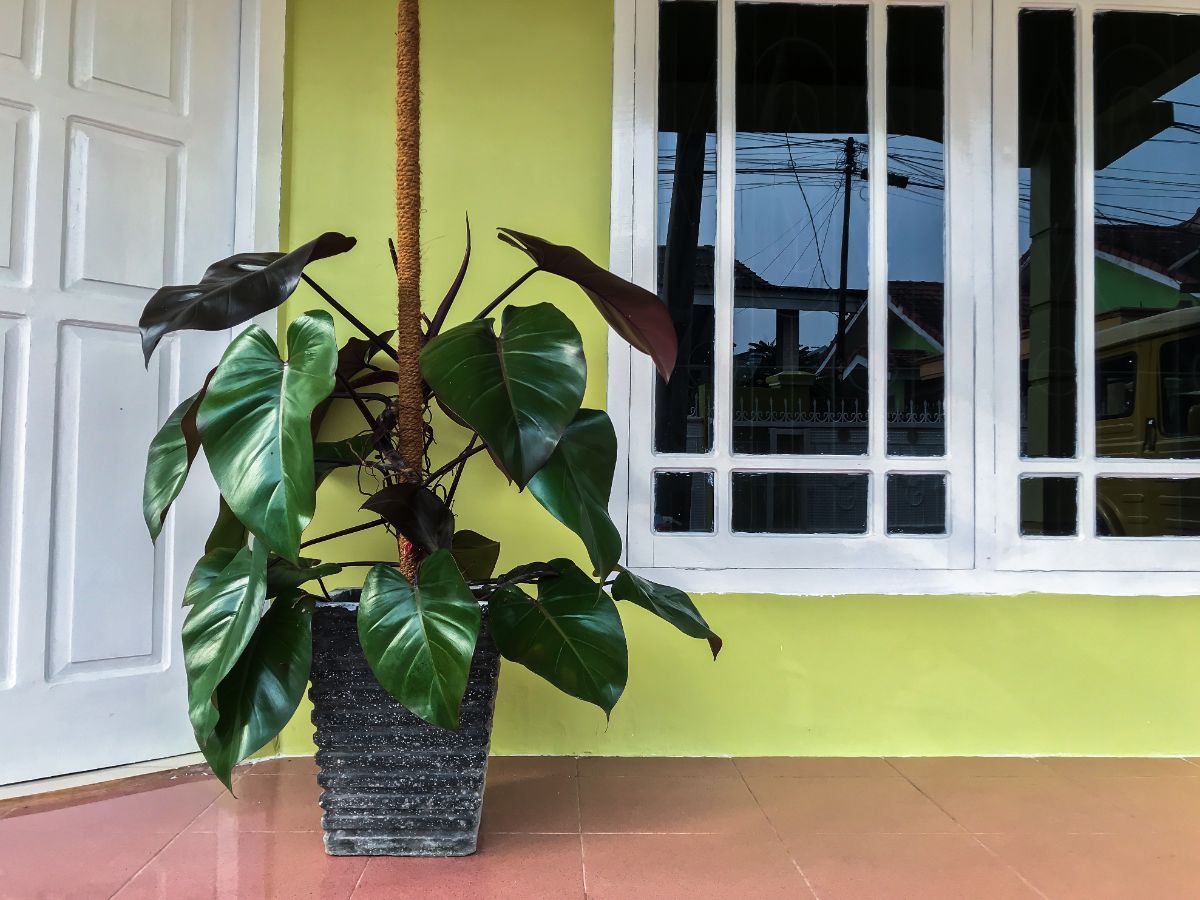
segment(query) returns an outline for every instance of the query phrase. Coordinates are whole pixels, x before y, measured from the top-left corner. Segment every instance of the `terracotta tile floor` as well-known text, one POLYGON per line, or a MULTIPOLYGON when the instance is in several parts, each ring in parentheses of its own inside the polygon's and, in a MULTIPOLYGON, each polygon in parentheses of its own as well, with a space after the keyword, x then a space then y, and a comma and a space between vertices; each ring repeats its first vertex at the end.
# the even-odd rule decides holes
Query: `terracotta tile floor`
POLYGON ((1200 761, 1177 759, 646 759, 496 758, 491 763, 479 854, 458 860, 328 858, 323 852, 312 760, 279 760, 241 769, 236 800, 200 769, 186 769, 0 803, 0 898, 39 898, 387 898, 688 898, 788 898, 914 900, 1021 898, 1156 900, 1200 898, 1200 761))

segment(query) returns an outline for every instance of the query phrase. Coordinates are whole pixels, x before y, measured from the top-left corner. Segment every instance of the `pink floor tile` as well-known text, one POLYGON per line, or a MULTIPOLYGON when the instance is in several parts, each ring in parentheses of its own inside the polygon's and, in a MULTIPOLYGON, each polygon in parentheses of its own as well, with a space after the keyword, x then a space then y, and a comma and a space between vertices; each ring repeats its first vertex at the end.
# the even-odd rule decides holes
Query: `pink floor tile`
POLYGON ((188 830, 195 832, 214 832, 228 828, 243 831, 320 831, 322 811, 318 803, 321 790, 313 775, 252 775, 239 778, 234 785, 236 796, 227 792, 221 795, 213 805, 201 815, 188 830))
POLYGON ((930 777, 920 783, 921 790, 946 811, 967 831, 975 833, 1088 832, 1130 832, 1139 828, 1133 814, 1069 779, 1055 777, 969 778, 942 778, 930 777))
POLYGON ((731 758, 709 757, 677 758, 663 757, 583 757, 578 760, 579 774, 589 776, 653 776, 723 778, 741 778, 739 772, 731 758))
POLYGON ((1021 757, 918 757, 914 758, 889 758, 888 762, 901 774, 919 787, 923 779, 932 778, 962 777, 1048 777, 1055 774, 1038 759, 1021 757))
POLYGON ((579 776, 580 803, 583 831, 593 833, 719 833, 727 834, 770 833, 770 827, 753 797, 741 779, 668 776, 579 776))
POLYGON ((1174 757, 1154 758, 1067 757, 1044 757, 1039 761, 1052 772, 1067 777, 1163 777, 1167 776, 1200 777, 1200 769, 1188 760, 1174 757))
POLYGON ((735 765, 747 777, 767 776, 772 777, 897 777, 898 773, 886 760, 876 757, 744 757, 735 760, 735 765))
POLYGON ((318 772, 318 767, 312 756, 304 757, 286 757, 261 761, 243 766, 239 771, 239 775, 243 777, 249 775, 300 775, 315 778, 318 772))
POLYGON ((150 860, 172 837, 168 834, 126 829, 122 831, 65 826, 57 832, 28 827, 21 817, 7 817, 0 821, 0 899, 9 900, 90 900, 109 897, 150 860))
POLYGON ((969 835, 941 834, 900 835, 870 834, 862 835, 807 835, 791 841, 791 854, 821 900, 876 900, 882 898, 925 900, 1037 900, 1039 895, 1012 869, 969 835))
POLYGON ((1027 834, 985 835, 980 839, 1047 896, 1059 900, 1189 900, 1200 896, 1200 842, 1194 833, 1184 834, 1159 834, 1151 836, 1103 834, 1039 835, 1027 834))
POLYGON ((729 900, 733 898, 801 900, 814 897, 778 839, 761 836, 630 834, 583 835, 585 872, 589 900, 629 900, 636 897, 663 900, 729 900))
POLYGON ((489 764, 482 816, 481 830, 485 832, 506 832, 568 834, 579 834, 579 820, 578 779, 575 774, 575 760, 571 758, 545 758, 512 757, 492 759, 489 764))
POLYGON ((380 897, 531 898, 605 898, 810 898, 825 900, 947 900, 1200 899, 1200 778, 1178 764, 1133 760, 1050 765, 1041 760, 615 760, 523 757, 492 760, 478 855, 457 860, 330 858, 323 853, 317 785, 311 760, 282 760, 238 771, 233 798, 212 777, 193 769, 0 803, 0 900, 90 900, 94 898, 376 898, 380 897))
POLYGON ((773 825, 786 840, 795 836, 824 833, 961 833, 961 829, 946 813, 903 778, 837 777, 795 778, 773 777, 748 777, 748 784, 773 825))
POLYGON ((187 833, 180 835, 115 896, 121 900, 206 900, 210 898, 238 898, 242 900, 309 900, 348 900, 367 864, 364 858, 332 857, 325 855, 320 832, 242 832, 231 830, 214 833, 187 833))
POLYGON ((393 900, 397 898, 452 898, 456 900, 571 900, 585 897, 579 835, 527 834, 483 834, 475 856, 453 859, 372 859, 368 863, 353 900, 393 900))

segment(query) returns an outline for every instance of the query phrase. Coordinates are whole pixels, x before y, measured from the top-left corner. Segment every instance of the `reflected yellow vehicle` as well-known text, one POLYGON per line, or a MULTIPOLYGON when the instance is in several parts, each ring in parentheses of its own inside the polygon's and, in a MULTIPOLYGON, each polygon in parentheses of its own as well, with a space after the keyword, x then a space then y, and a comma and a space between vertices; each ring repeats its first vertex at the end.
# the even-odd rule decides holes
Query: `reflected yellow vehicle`
MULTIPOLYGON (((1175 459, 1200 457, 1200 307, 1185 307, 1097 331, 1096 405, 1097 453, 1100 458, 1175 459)), ((1200 534, 1200 478, 1099 478, 1097 485, 1097 530, 1104 536, 1171 536, 1200 534)))

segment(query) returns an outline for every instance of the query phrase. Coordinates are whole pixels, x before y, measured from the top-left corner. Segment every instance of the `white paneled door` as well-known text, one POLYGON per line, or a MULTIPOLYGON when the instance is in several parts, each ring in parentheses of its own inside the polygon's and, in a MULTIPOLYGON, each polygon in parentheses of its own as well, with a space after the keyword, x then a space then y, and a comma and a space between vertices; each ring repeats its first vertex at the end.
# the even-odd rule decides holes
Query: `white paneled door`
POLYGON ((0 0, 0 784, 193 751, 178 640, 182 588, 216 506, 210 484, 190 485, 156 548, 150 543, 140 510, 142 472, 148 441, 181 397, 194 391, 228 339, 226 334, 164 341, 147 369, 143 366, 137 329, 140 310, 158 285, 197 280, 208 263, 233 252, 239 80, 240 0, 0 0))

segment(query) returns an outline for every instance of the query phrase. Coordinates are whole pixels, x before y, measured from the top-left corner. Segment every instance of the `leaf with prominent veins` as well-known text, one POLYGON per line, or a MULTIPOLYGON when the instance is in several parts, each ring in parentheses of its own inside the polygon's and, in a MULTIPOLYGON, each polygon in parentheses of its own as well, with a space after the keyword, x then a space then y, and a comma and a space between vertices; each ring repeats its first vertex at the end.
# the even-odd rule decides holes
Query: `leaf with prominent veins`
POLYGON ((315 506, 315 482, 310 417, 315 407, 332 391, 337 353, 332 318, 319 310, 297 318, 287 330, 288 358, 286 364, 279 356, 275 343, 261 328, 253 327, 237 336, 226 351, 199 406, 198 427, 210 468, 225 500, 237 519, 280 556, 296 562, 301 534, 311 520, 315 506))

